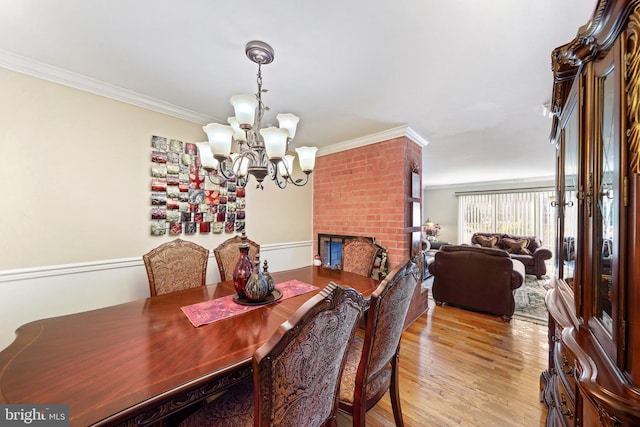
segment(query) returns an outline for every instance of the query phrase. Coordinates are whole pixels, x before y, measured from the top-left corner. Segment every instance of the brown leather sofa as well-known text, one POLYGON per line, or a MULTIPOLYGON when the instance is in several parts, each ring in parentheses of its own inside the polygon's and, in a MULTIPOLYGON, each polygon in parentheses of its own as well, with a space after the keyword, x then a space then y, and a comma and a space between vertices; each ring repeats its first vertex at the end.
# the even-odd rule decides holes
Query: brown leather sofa
POLYGON ((525 266, 519 261, 511 258, 506 251, 494 248, 486 248, 463 245, 449 245, 441 248, 435 255, 435 260, 429 266, 429 271, 434 277, 432 288, 433 298, 439 306, 445 303, 479 311, 500 315, 504 321, 510 321, 515 310, 514 291, 523 284, 525 273, 525 266))
POLYGON ((507 251, 512 258, 520 261, 524 264, 526 274, 534 275, 539 279, 547 273, 545 261, 553 256, 548 248, 542 247, 542 242, 535 236, 525 236, 497 233, 478 232, 473 234, 471 238, 471 244, 486 247, 493 247, 507 251))

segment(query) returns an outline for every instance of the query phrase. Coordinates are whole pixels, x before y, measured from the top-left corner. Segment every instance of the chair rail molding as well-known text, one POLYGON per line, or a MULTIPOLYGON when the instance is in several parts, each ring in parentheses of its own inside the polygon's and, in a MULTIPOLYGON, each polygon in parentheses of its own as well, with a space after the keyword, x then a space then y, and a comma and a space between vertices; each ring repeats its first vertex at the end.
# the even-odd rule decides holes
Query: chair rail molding
MULTIPOLYGON (((40 319, 91 310, 149 297, 149 286, 142 256, 134 258, 128 258, 10 270, 0 270, 0 313, 2 313, 0 325, 0 351, 15 339, 15 330, 23 324, 40 319)), ((261 258, 269 261, 270 271, 274 272, 298 268, 311 265, 313 260, 313 241, 301 241, 261 245, 261 258)), ((207 270, 207 283, 217 283, 220 279, 213 253, 211 250, 207 270)))

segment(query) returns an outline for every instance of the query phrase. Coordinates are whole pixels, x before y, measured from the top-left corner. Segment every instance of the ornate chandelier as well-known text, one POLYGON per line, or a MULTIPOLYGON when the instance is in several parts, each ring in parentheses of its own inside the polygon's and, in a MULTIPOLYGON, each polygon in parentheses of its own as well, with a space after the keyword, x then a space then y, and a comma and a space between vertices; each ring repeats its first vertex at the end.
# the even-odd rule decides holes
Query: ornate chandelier
POLYGON ((231 96, 230 102, 235 109, 235 116, 228 118, 229 125, 213 123, 208 124, 202 128, 208 136, 208 142, 195 143, 199 149, 203 169, 207 171, 210 179, 220 181, 236 179, 238 186, 245 187, 251 174, 256 180, 258 188, 263 189, 262 181, 267 177, 271 178, 279 188, 285 188, 288 183, 298 186, 305 186, 315 166, 316 147, 300 147, 295 149, 298 155, 300 168, 305 175, 304 179, 292 177, 295 156, 287 153, 289 146, 295 135, 299 117, 289 113, 276 115, 280 127, 270 126, 262 128, 264 113, 270 109, 263 104, 261 95, 268 90, 262 88, 261 66, 272 62, 274 58, 274 49, 269 45, 261 41, 251 41, 246 45, 245 52, 250 60, 258 65, 257 82, 258 91, 255 95, 247 94, 231 96), (231 153, 232 142, 237 142, 238 152, 231 153))

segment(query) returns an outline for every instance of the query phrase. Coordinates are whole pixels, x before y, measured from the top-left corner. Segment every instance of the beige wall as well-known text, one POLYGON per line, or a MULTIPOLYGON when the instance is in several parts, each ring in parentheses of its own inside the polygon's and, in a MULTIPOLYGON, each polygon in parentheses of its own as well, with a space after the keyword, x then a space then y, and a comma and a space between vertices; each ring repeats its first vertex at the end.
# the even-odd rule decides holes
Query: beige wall
MULTIPOLYGON (((0 180, 3 189, 0 204, 0 270, 14 269, 134 257, 138 257, 165 241, 173 240, 172 236, 155 237, 149 234, 150 196, 150 139, 153 134, 193 142, 206 139, 201 125, 0 68, 0 180)), ((270 182, 265 184, 265 191, 256 190, 253 178, 247 186, 247 233, 254 240, 264 244, 312 240, 312 186, 279 190, 270 182)), ((231 235, 206 234, 181 237, 212 249, 231 235)))
POLYGON ((440 234, 438 238, 440 241, 444 241, 452 243, 458 243, 457 230, 458 205, 454 192, 451 188, 446 187, 444 188, 435 188, 425 190, 423 194, 423 224, 428 219, 435 223, 438 223, 441 227, 440 234))

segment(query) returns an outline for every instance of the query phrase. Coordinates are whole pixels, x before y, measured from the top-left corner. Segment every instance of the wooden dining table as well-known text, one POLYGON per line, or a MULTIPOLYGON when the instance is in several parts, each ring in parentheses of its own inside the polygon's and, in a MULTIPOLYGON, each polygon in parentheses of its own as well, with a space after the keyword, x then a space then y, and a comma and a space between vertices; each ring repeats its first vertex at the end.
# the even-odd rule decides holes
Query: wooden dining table
POLYGON ((317 290, 262 306, 254 310, 198 327, 194 326, 183 312, 181 307, 235 294, 232 282, 224 282, 89 311, 29 322, 18 328, 15 341, 0 353, 0 404, 69 404, 70 426, 145 425, 155 423, 215 394, 252 375, 251 359, 254 352, 305 302, 330 282, 356 289, 368 298, 380 282, 357 274, 311 266, 271 274, 276 284, 295 279, 316 286, 317 290))

